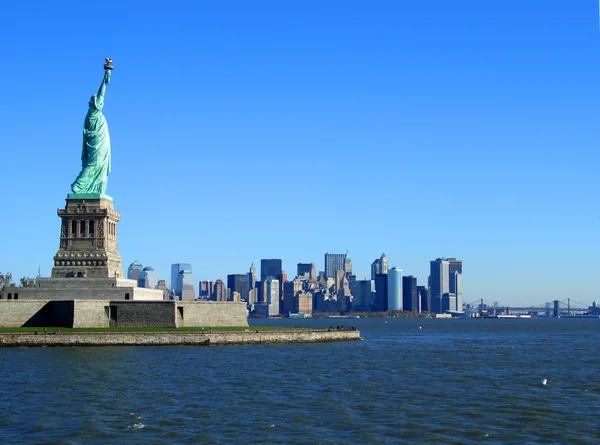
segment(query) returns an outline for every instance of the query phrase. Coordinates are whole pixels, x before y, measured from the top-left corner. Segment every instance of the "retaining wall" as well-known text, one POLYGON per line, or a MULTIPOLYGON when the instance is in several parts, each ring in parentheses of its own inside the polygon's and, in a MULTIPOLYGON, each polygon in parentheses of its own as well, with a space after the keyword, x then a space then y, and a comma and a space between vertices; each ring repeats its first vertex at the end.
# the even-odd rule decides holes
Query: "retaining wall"
POLYGON ((32 333, 12 333, 0 334, 0 347, 31 347, 54 346, 147 346, 170 345, 213 345, 236 344, 283 343, 305 343, 360 340, 360 331, 327 331, 323 330, 313 331, 258 331, 211 333, 161 332, 117 333, 113 332, 97 333, 72 332, 59 334, 53 333, 44 335, 43 329, 36 335, 32 333))
POLYGON ((185 327, 227 327, 231 326, 248 327, 246 305, 239 302, 204 302, 156 301, 65 300, 20 300, 0 300, 0 327, 47 326, 56 326, 82 328, 137 327, 162 327, 166 328, 185 327))
POLYGON ((248 326, 247 315, 247 309, 245 303, 235 302, 215 302, 211 301, 193 302, 189 302, 177 301, 177 327, 209 327, 248 326))
POLYGON ((0 326, 5 327, 15 327, 43 325, 44 321, 51 315, 47 313, 49 309, 43 310, 48 302, 46 301, 26 301, 0 300, 0 326))

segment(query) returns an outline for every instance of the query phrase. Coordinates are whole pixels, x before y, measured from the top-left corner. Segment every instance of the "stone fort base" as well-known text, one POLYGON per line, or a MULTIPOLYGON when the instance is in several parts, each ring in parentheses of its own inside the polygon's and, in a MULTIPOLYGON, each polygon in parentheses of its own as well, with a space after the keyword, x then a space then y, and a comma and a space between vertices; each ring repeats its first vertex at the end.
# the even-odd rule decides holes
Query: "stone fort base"
POLYGON ((0 298, 11 300, 142 300, 163 301, 163 290, 143 288, 137 287, 137 281, 113 277, 109 278, 41 278, 36 279, 36 287, 22 287, 6 288, 0 298))
POLYGON ((111 327, 132 328, 144 327, 149 328, 220 327, 230 326, 237 327, 248 327, 246 303, 225 302, 142 301, 78 300, 19 300, 0 300, 0 327, 58 327, 81 328, 107 328, 111 327))

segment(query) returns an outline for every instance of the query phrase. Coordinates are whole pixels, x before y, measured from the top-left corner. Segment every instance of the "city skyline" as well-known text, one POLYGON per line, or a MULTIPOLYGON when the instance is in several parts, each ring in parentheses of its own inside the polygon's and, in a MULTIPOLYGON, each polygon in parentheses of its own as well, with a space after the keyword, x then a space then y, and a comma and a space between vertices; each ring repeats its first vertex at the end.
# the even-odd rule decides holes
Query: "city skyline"
POLYGON ((465 303, 480 297, 509 304, 526 305, 570 297, 586 303, 598 299, 596 272, 600 247, 600 208, 597 203, 600 133, 597 128, 600 103, 600 45, 597 3, 507 0, 490 6, 480 1, 275 2, 189 3, 135 9, 115 0, 106 0, 101 7, 110 13, 110 26, 100 39, 83 39, 98 5, 38 4, 34 14, 27 2, 0 4, 0 38, 7 43, 3 56, 11 65, 0 73, 6 107, 0 108, 7 207, 0 224, 5 237, 0 256, 0 271, 20 276, 50 275, 60 221, 56 214, 70 188, 55 176, 74 177, 80 169, 82 114, 104 57, 112 57, 114 70, 104 112, 110 124, 113 166, 107 191, 123 216, 119 224, 119 251, 126 266, 136 259, 154 268, 160 279, 168 279, 169 264, 185 260, 194 265, 194 280, 226 280, 228 273, 242 273, 261 258, 281 257, 287 276, 294 275, 297 262, 321 263, 323 252, 351 252, 354 273, 368 278, 372 260, 384 251, 391 264, 425 283, 431 259, 453 255, 469 265, 463 291, 465 303), (31 111, 41 97, 50 111, 34 121, 31 111))

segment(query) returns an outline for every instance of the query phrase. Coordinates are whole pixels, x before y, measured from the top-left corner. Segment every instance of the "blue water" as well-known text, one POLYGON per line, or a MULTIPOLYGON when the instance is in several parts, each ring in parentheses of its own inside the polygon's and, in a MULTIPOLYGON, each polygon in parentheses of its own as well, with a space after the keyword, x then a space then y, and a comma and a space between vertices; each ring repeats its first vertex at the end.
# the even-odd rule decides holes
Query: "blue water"
POLYGON ((3 444, 186 443, 211 444, 384 444, 413 443, 466 444, 600 444, 600 320, 404 320, 397 319, 337 320, 260 320, 258 324, 325 327, 332 324, 356 325, 366 339, 358 342, 321 344, 190 347, 125 347, 0 349, 0 439, 3 444))

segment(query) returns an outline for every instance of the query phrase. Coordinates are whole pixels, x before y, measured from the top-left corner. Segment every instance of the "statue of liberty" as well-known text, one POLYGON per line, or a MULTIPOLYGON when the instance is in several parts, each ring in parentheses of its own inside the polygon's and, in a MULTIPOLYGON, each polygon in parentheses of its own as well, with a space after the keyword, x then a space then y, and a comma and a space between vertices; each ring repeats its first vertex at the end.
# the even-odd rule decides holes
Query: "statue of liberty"
POLYGON ((110 83, 111 72, 113 68, 111 64, 112 60, 107 58, 104 66, 105 74, 97 94, 93 95, 89 102, 89 108, 84 122, 82 156, 82 169, 71 186, 73 194, 105 194, 108 175, 111 170, 110 138, 106 120, 102 112, 106 87, 110 83))

